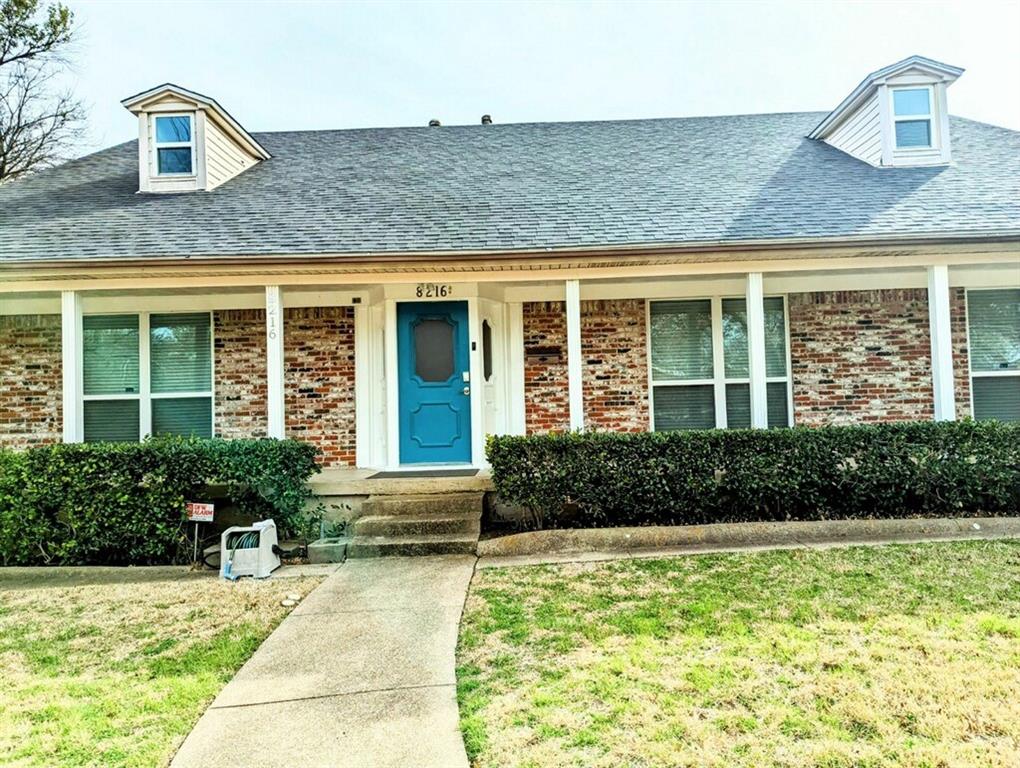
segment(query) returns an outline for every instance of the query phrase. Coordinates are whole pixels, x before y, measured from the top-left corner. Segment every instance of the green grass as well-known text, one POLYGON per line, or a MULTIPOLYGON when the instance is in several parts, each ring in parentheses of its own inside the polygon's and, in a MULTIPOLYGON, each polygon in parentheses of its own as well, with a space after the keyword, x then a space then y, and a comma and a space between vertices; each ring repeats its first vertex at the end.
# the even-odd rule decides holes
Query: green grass
POLYGON ((458 647, 458 692, 465 743, 475 766, 670 766, 865 768, 970 768, 1020 765, 1020 542, 970 542, 814 551, 771 552, 479 571, 472 585, 458 647))
POLYGON ((15 766, 132 766, 164 766, 212 699, 288 611, 279 604, 286 592, 308 593, 317 579, 228 584, 212 578, 184 578, 178 580, 128 584, 28 585, 0 590, 0 764, 15 766))

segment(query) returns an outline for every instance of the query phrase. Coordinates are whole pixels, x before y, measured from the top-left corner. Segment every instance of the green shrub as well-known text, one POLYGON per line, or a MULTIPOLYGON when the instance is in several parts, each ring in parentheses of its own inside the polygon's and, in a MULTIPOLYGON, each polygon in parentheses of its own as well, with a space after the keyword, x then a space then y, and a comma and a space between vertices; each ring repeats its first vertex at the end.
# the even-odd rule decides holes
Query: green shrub
POLYGON ((1017 514, 1020 509, 1020 424, 962 421, 839 427, 626 434, 616 433, 568 433, 523 437, 491 437, 486 445, 496 491, 505 502, 525 508, 550 527, 588 527, 754 521, 921 517, 1017 514))
POLYGON ((260 440, 207 440, 158 437, 138 444, 68 444, 33 448, 23 452, 0 451, 0 563, 7 565, 57 564, 148 564, 178 562, 188 557, 184 502, 205 498, 207 485, 223 485, 239 510, 257 517, 273 517, 284 534, 300 527, 310 493, 305 481, 318 470, 315 447, 294 441, 260 440))

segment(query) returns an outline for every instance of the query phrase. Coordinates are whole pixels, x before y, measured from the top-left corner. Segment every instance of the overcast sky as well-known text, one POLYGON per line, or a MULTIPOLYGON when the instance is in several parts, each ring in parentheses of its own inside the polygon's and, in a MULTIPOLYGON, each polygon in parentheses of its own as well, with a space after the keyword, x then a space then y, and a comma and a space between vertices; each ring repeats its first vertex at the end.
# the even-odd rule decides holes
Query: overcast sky
POLYGON ((830 110, 869 72, 915 52, 968 70, 948 92, 951 113, 1020 130, 1020 2, 897 3, 749 2, 412 2, 117 2, 70 0, 80 31, 73 85, 90 110, 90 131, 83 152, 135 137, 137 123, 119 104, 120 99, 168 81, 214 97, 250 131, 422 125, 435 116, 447 124, 476 123, 484 112, 498 122, 588 120, 797 111, 830 110))

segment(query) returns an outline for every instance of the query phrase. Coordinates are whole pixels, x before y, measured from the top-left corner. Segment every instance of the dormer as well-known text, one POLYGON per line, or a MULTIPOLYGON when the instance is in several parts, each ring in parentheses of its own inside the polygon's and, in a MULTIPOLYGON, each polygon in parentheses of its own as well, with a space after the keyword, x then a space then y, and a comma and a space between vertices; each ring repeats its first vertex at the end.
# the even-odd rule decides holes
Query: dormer
POLYGON ((270 154, 224 109, 213 98, 170 84, 164 84, 122 101, 122 105, 139 118, 139 191, 153 193, 207 191, 215 188, 260 162, 270 158, 270 154))
POLYGON ((809 134, 809 138, 821 140, 842 151, 876 167, 910 167, 948 164, 951 160, 951 143, 946 90, 963 73, 963 69, 915 55, 871 73, 809 134))

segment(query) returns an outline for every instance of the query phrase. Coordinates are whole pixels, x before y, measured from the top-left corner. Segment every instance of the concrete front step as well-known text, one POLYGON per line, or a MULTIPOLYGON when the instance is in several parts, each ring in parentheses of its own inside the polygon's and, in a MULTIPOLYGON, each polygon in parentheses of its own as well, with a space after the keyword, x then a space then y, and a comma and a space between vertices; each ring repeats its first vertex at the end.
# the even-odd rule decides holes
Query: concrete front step
POLYGON ((426 515, 437 516, 465 515, 470 514, 480 516, 483 504, 484 492, 467 492, 461 493, 416 494, 398 495, 372 495, 361 504, 361 516, 386 516, 401 515, 422 516, 426 515))
POLYGON ((464 513, 414 515, 409 514, 369 515, 358 518, 353 525, 354 536, 409 536, 451 534, 472 534, 476 536, 480 533, 480 515, 479 511, 464 513))
POLYGON ((356 536, 348 546, 347 557, 353 559, 390 556, 413 556, 455 554, 474 554, 478 543, 478 534, 446 535, 404 536, 397 537, 389 536, 356 536))

